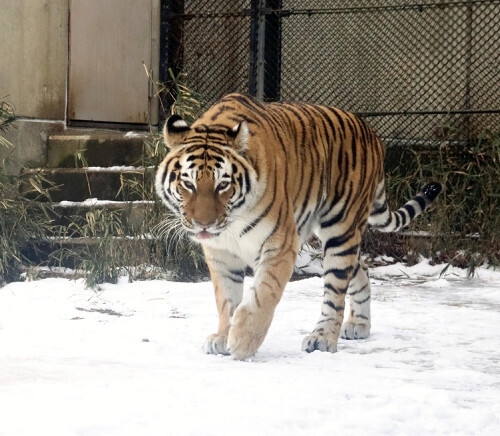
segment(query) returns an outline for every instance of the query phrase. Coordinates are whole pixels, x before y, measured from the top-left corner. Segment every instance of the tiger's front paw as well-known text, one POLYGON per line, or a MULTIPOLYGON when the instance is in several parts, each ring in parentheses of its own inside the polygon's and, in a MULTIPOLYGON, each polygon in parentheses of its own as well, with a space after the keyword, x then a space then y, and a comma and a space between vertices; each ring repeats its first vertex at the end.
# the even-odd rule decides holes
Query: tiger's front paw
POLYGON ((310 335, 304 338, 302 345, 302 350, 310 353, 316 350, 329 352, 334 353, 337 351, 337 338, 329 337, 320 332, 315 331, 310 335))
POLYGON ((223 335, 213 334, 208 336, 203 346, 203 349, 206 354, 221 354, 228 355, 230 354, 228 350, 227 343, 228 337, 223 335))
POLYGON ((228 344, 228 350, 232 357, 243 360, 254 355, 264 340, 268 327, 270 323, 263 322, 257 314, 242 306, 240 306, 234 313, 231 327, 229 331, 228 344))

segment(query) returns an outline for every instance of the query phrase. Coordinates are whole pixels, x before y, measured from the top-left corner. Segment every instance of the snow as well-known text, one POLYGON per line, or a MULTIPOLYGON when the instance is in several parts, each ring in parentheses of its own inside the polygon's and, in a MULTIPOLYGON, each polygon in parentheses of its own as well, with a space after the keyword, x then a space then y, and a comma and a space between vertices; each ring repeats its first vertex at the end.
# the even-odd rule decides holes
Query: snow
POLYGON ((109 166, 105 167, 95 166, 87 166, 81 168, 84 170, 90 172, 139 172, 154 169, 154 167, 152 166, 143 167, 139 166, 109 166))
POLYGON ((85 200, 77 202, 78 201, 68 201, 66 200, 58 202, 52 203, 53 206, 60 207, 100 207, 120 205, 121 206, 125 204, 140 205, 147 205, 156 203, 152 200, 146 200, 124 201, 104 200, 100 200, 97 198, 89 198, 85 200))
POLYGON ((302 338, 312 329, 321 309, 322 279, 312 278, 289 283, 264 344, 252 359, 242 362, 227 356, 204 355, 201 346, 207 334, 213 333, 218 321, 210 282, 193 284, 156 281, 128 283, 126 277, 116 285, 104 285, 98 293, 85 288, 82 282, 59 278, 10 284, 0 289, 0 435, 238 435, 312 435, 349 434, 391 435, 464 434, 497 435, 500 429, 500 272, 480 268, 476 277, 467 279, 463 270, 450 268, 440 277, 444 265, 433 266, 424 261, 413 267, 396 264, 372 269, 372 333, 367 340, 351 341, 340 340, 337 354, 315 352, 309 355, 300 351, 302 338))
POLYGON ((148 136, 147 134, 143 132, 129 131, 123 136, 126 138, 145 138, 148 136))

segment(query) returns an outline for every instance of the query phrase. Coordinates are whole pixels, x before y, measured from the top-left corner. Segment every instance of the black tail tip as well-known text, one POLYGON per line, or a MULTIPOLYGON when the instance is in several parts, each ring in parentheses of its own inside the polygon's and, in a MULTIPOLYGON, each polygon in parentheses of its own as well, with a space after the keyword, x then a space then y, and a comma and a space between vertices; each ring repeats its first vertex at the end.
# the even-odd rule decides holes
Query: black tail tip
POLYGON ((434 201, 435 199, 442 190, 442 185, 438 182, 431 182, 424 187, 422 191, 426 198, 430 200, 430 201, 434 201))

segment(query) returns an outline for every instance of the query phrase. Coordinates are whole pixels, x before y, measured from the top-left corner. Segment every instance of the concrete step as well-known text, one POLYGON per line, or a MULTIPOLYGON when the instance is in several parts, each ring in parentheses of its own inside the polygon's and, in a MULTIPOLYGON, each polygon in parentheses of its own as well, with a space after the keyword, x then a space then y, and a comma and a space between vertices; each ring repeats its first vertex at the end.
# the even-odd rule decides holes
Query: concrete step
MULTIPOLYGON (((69 238, 54 238, 56 237, 43 240, 33 240, 31 244, 23 249, 22 254, 28 259, 37 264, 46 264, 71 268, 77 270, 81 268, 82 255, 85 259, 96 249, 95 256, 102 253, 103 238, 83 238, 79 237, 69 238), (56 251, 64 248, 64 256, 58 255, 56 251)), ((141 265, 156 265, 160 263, 162 259, 165 243, 151 238, 119 238, 117 237, 113 239, 113 248, 114 252, 126 252, 134 254, 128 257, 129 261, 125 264, 120 266, 127 267, 141 265)), ((109 247, 109 240, 106 240, 105 247, 109 247)))
POLYGON ((143 142, 148 136, 144 133, 112 131, 99 131, 94 130, 86 131, 77 131, 71 130, 62 135, 54 135, 49 137, 47 148, 47 166, 51 168, 72 168, 86 166, 97 166, 102 167, 119 165, 124 166, 137 165, 141 160, 143 148, 143 142), (84 158, 82 159, 75 157, 79 153, 84 158))
POLYGON ((101 200, 135 201, 144 199, 143 194, 129 186, 134 185, 138 188, 151 185, 154 175, 154 169, 128 166, 118 166, 114 167, 61 168, 41 168, 24 170, 23 175, 38 174, 48 181, 43 184, 43 188, 50 188, 50 198, 44 200, 53 202, 68 201, 83 201, 89 198, 95 198, 101 200))
POLYGON ((151 233, 151 229, 144 229, 143 225, 148 214, 152 214, 155 206, 155 202, 144 200, 124 202, 92 199, 88 199, 82 202, 66 201, 57 202, 50 205, 53 210, 52 219, 52 225, 70 229, 76 233, 71 232, 73 237, 82 237, 74 223, 78 223, 85 219, 90 212, 97 210, 104 210, 107 212, 115 214, 121 223, 121 235, 127 236, 143 233, 151 233))
POLYGON ((144 141, 148 135, 143 133, 68 128, 62 134, 49 137, 47 145, 47 166, 43 168, 27 169, 23 171, 24 179, 22 183, 29 184, 29 175, 38 174, 44 181, 41 188, 49 189, 50 199, 34 192, 31 198, 41 201, 50 202, 55 233, 33 242, 33 248, 29 252, 46 260, 54 250, 64 247, 70 251, 88 247, 98 247, 102 239, 102 234, 82 234, 80 226, 93 219, 89 212, 113 212, 119 222, 118 227, 112 229, 112 235, 108 235, 106 241, 112 238, 114 247, 120 247, 146 253, 138 256, 146 262, 148 254, 158 242, 150 236, 152 229, 144 229, 145 218, 154 211, 154 201, 144 200, 151 197, 151 193, 142 192, 145 186, 151 188, 155 170, 151 167, 142 167, 144 141))
POLYGON ((78 269, 83 258, 94 257, 103 251, 110 250, 114 253, 121 253, 118 257, 126 253, 124 267, 142 264, 156 264, 164 258, 165 242, 148 223, 151 223, 151 214, 158 213, 155 209, 155 201, 140 201, 124 202, 89 199, 82 202, 63 201, 50 204, 51 210, 47 212, 52 219, 53 231, 36 237, 23 248, 23 255, 34 262, 61 266, 78 269), (114 214, 112 220, 107 211, 114 214), (93 250, 99 250, 93 255, 93 250))

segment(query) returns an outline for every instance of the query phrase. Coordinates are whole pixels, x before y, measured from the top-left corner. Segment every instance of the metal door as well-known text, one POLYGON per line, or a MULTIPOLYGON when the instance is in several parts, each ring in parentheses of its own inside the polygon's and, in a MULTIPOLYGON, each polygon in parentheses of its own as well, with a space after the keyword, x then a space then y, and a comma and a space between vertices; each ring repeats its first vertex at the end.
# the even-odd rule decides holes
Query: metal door
POLYGON ((80 122, 93 122, 139 124, 157 123, 157 116, 150 91, 151 85, 145 69, 156 74, 158 61, 157 48, 159 28, 159 0, 70 0, 69 5, 70 16, 69 27, 68 119, 71 125, 80 122))

